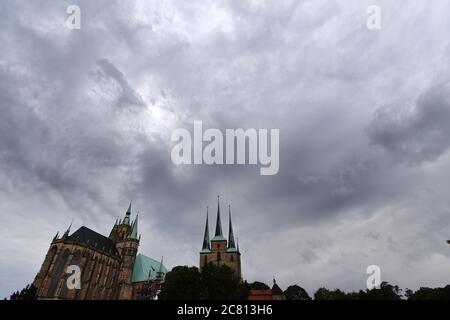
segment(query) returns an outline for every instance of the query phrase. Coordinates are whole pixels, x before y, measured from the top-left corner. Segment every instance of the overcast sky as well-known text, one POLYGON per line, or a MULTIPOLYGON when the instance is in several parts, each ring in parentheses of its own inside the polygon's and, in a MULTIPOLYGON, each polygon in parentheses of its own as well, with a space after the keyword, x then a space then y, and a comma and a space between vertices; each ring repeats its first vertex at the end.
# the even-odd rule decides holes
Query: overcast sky
MULTIPOLYGON (((163 255, 166 266, 197 265, 202 242, 206 205, 210 206, 210 230, 214 230, 216 195, 221 194, 224 214, 228 203, 232 205, 233 225, 241 249, 243 278, 271 283, 273 275, 283 289, 296 282, 312 294, 320 286, 350 290, 365 289, 367 265, 380 265, 383 280, 413 289, 423 286, 443 286, 450 283, 450 247, 445 241, 450 238, 450 73, 449 2, 445 0, 371 1, 352 0, 332 1, 91 1, 0 1, 0 16, 0 298, 32 282, 57 231, 64 231, 73 219, 73 230, 83 225, 108 236, 116 218, 122 216, 133 199, 133 214, 140 213, 141 252, 158 260, 163 255), (257 166, 175 166, 169 157, 174 143, 169 139, 175 127, 192 129, 193 120, 202 120, 204 128, 276 128, 280 130, 280 170, 276 176, 260 176, 257 166), (81 30, 66 29, 66 7, 72 3, 81 7, 81 30), (369 4, 379 4, 382 13, 381 30, 368 30, 366 9, 369 4)), ((228 230, 227 218, 222 216, 224 230, 228 230)))

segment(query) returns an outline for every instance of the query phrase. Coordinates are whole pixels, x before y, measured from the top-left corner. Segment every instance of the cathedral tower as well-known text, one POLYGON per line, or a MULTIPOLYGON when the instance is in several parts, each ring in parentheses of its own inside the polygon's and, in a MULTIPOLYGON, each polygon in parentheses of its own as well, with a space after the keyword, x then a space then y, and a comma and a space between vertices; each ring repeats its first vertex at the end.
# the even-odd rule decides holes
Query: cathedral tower
POLYGON ((116 243, 116 247, 122 259, 121 269, 118 276, 119 291, 118 296, 119 299, 131 299, 133 295, 132 276, 140 240, 137 235, 138 221, 138 214, 132 223, 130 219, 131 213, 131 202, 123 220, 118 222, 113 228, 109 237, 116 243))
POLYGON ((220 208, 220 198, 218 197, 217 214, 215 232, 214 237, 209 241, 209 237, 208 208, 207 211, 207 215, 202 249, 200 252, 200 269, 209 262, 218 265, 226 265, 235 271, 236 275, 241 279, 241 264, 240 257, 241 255, 238 248, 235 243, 231 215, 231 209, 228 205, 229 221, 228 241, 224 237, 222 231, 220 208))

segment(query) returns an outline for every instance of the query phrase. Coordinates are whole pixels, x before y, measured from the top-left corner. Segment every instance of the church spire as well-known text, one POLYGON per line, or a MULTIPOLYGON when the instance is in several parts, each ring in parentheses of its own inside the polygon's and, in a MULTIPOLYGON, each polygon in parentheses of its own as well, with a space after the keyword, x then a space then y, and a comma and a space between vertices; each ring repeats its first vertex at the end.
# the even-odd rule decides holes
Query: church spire
POLYGON ((125 217, 122 222, 122 224, 128 224, 130 223, 131 209, 131 204, 132 204, 130 200, 130 203, 126 213, 125 217))
POLYGON ((64 235, 68 236, 70 232, 71 226, 72 228, 73 220, 72 218, 70 225, 69 225, 67 230, 65 231, 64 235))
POLYGON ((206 222, 204 236, 203 242, 202 251, 209 251, 210 249, 209 231, 208 214, 208 205, 207 207, 207 211, 206 222))
POLYGON ((222 230, 220 215, 220 196, 218 196, 218 200, 217 215, 216 226, 215 233, 215 237, 223 237, 222 230))
POLYGON ((236 249, 235 244, 233 230, 232 225, 231 212, 230 205, 228 205, 229 213, 229 227, 228 244, 228 249, 236 249))
POLYGON ((133 239, 137 239, 137 235, 138 221, 138 215, 136 215, 136 217, 133 223, 132 223, 130 235, 129 237, 133 239))

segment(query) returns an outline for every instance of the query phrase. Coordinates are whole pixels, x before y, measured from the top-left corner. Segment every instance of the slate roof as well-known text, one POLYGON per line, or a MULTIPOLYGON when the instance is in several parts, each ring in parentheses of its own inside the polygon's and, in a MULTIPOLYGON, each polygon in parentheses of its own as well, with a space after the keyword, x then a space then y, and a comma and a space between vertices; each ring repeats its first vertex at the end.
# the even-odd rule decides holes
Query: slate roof
POLYGON ((282 295, 284 294, 280 287, 275 283, 274 284, 271 291, 272 291, 272 295, 282 295))
POLYGON ((93 247, 110 254, 114 255, 118 255, 116 247, 113 240, 98 233, 84 226, 82 226, 71 235, 68 238, 68 240, 84 244, 88 244, 93 247))

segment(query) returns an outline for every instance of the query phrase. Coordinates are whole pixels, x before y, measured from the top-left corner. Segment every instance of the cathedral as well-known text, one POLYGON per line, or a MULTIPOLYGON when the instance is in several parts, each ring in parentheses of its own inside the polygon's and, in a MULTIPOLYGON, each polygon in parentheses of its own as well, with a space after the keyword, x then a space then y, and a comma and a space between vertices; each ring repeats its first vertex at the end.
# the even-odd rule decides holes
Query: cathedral
POLYGON ((223 237, 220 212, 220 198, 218 198, 217 214, 215 232, 214 237, 210 240, 209 234, 208 211, 207 207, 207 212, 205 229, 202 249, 200 252, 200 269, 208 263, 212 263, 216 265, 225 265, 234 270, 236 275, 242 280, 241 269, 241 262, 238 242, 235 243, 232 225, 230 205, 228 206, 229 224, 228 241, 223 237))
POLYGON ((61 237, 58 232, 53 239, 43 263, 33 283, 37 290, 37 299, 77 299, 81 300, 90 299, 155 299, 167 270, 163 263, 137 252, 140 241, 140 234, 138 237, 138 216, 131 222, 131 203, 123 219, 117 219, 108 237, 98 233, 84 226, 70 234, 70 226, 61 237), (71 274, 67 272, 69 266, 77 266, 81 272, 78 290, 68 290, 67 281, 71 274))

